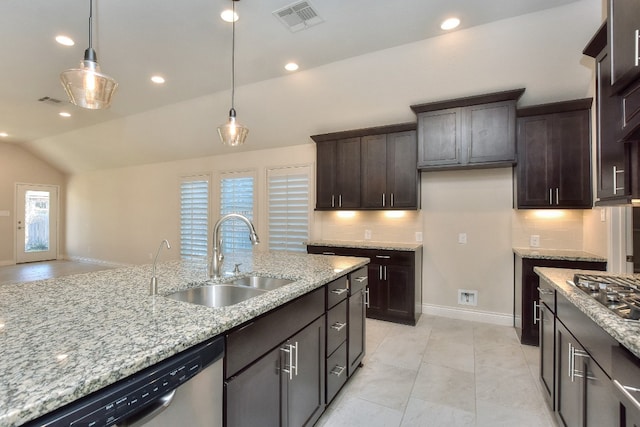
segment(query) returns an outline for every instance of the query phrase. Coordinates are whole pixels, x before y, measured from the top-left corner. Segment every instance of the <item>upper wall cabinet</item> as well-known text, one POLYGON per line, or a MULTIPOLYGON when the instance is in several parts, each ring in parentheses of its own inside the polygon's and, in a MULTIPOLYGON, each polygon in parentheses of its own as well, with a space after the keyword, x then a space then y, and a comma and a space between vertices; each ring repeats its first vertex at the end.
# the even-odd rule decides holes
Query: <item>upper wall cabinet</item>
POLYGON ((415 123, 403 124, 363 129, 311 136, 317 147, 317 197, 316 210, 393 209, 419 209, 419 178, 416 166, 417 148, 415 123))
POLYGON ((523 108, 518 111, 518 164, 516 168, 517 208, 592 208, 590 140, 590 109, 592 98, 523 108))
POLYGON ((616 92, 618 92, 631 82, 640 76, 640 2, 637 0, 609 0, 607 23, 609 33, 611 62, 611 84, 616 92))
POLYGON ((515 142, 516 124, 516 103, 525 89, 519 89, 491 94, 410 106, 417 115, 418 125, 418 152, 417 167, 422 170, 438 170, 511 166, 516 162, 516 146, 515 142))

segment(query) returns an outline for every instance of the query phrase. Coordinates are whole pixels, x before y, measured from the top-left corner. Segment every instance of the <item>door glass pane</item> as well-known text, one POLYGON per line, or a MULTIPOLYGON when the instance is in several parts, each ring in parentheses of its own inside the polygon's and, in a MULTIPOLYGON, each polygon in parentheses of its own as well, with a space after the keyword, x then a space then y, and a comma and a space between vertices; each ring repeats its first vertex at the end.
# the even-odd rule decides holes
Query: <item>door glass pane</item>
POLYGON ((50 193, 47 191, 39 191, 27 190, 25 196, 25 252, 40 252, 49 250, 49 237, 50 193))

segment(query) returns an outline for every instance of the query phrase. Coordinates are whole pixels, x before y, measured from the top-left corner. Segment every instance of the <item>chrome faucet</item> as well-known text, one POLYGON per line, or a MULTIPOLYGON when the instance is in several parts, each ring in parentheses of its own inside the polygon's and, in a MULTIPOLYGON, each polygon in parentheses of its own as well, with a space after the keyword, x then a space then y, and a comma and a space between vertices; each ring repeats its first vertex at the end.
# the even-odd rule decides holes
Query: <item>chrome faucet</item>
POLYGON ((249 229, 250 234, 249 237, 253 245, 259 244, 259 239, 254 226, 250 220, 242 214, 232 213, 223 216, 215 223, 213 231, 213 252, 210 270, 210 278, 221 278, 220 272, 224 258, 222 253, 221 242, 218 237, 222 223, 230 219, 236 218, 244 222, 249 229))
POLYGON ((164 239, 161 243, 157 251, 153 264, 153 270, 152 277, 150 285, 150 296, 157 295, 157 287, 158 287, 156 275, 156 266, 158 257, 161 250, 164 244, 165 245, 166 244, 167 249, 170 249, 171 247, 168 241, 168 240, 164 239))

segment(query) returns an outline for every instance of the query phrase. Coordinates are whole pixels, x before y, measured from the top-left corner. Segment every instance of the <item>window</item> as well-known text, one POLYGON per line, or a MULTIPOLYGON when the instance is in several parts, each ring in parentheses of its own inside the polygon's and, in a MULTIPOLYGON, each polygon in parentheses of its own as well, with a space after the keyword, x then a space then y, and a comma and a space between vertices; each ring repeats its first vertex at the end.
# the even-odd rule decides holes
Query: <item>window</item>
POLYGON ((302 252, 306 252, 305 242, 309 239, 309 195, 310 167, 302 167, 272 169, 267 171, 268 187, 268 203, 269 249, 302 252))
MULTIPOLYGON (((238 173, 226 173, 221 176, 220 187, 220 217, 230 213, 238 213, 243 215, 253 222, 254 198, 254 177, 238 173)), ((229 254, 233 252, 248 252, 252 251, 252 244, 249 238, 249 232, 246 226, 242 221, 235 219, 231 219, 222 224, 220 236, 222 237, 222 250, 224 254, 229 254)))
POLYGON ((208 255, 208 228, 209 206, 209 176, 203 175, 198 176, 188 177, 182 178, 180 193, 181 197, 180 230, 180 253, 182 259, 206 258, 208 255))

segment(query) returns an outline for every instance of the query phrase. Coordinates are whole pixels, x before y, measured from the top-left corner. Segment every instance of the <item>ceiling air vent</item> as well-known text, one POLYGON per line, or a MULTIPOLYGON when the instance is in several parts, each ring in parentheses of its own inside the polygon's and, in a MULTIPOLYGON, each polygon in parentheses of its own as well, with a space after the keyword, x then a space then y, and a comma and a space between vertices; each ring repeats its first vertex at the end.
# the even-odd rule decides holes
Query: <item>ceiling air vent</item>
POLYGON ((321 23, 324 21, 317 13, 309 1, 303 0, 305 1, 299 1, 273 12, 273 14, 279 20, 292 32, 300 31, 321 23))

